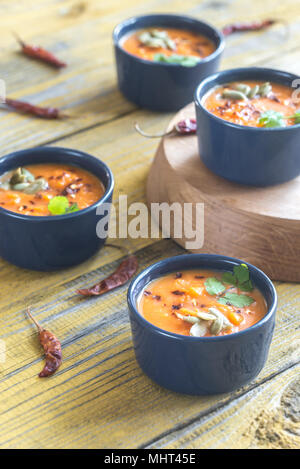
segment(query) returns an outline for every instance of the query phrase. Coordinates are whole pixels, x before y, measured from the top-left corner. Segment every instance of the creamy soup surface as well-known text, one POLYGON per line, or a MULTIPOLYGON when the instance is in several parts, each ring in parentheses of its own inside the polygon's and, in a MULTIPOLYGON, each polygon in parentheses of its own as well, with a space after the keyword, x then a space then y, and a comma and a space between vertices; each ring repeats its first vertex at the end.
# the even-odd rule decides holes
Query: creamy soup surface
POLYGON ((57 196, 61 196, 66 197, 71 205, 76 203, 79 210, 86 208, 98 201, 103 196, 105 189, 101 181, 95 176, 89 172, 81 168, 69 165, 49 163, 29 165, 25 167, 34 177, 37 181, 43 179, 44 185, 42 189, 30 194, 23 191, 22 185, 18 185, 18 180, 16 180, 16 185, 9 187, 20 187, 20 190, 1 188, 1 182, 5 188, 5 181, 10 181, 14 171, 11 171, 0 177, 0 206, 14 212, 21 213, 26 215, 41 216, 51 215, 48 208, 49 201, 57 196))
POLYGON ((219 295, 212 295, 208 293, 205 286, 207 279, 212 278, 221 280, 222 273, 206 270, 189 270, 166 275, 148 284, 140 295, 137 306, 140 313, 146 320, 163 330, 183 335, 191 335, 191 327, 199 318, 200 312, 200 324, 207 329, 200 335, 210 336, 230 334, 248 328, 262 319, 267 312, 266 302, 260 291, 255 288, 249 293, 241 292, 239 288, 228 286, 230 293, 240 294, 251 297, 252 304, 242 307, 237 307, 229 304, 221 304, 218 300, 226 294, 219 295), (212 314, 217 312, 225 317, 223 327, 219 332, 212 314), (201 320, 201 312, 205 320, 201 320))
MULTIPOLYGON (((253 90, 265 84, 261 81, 242 81, 240 82, 234 82, 215 88, 204 96, 203 103, 206 109, 215 115, 223 119, 236 124, 255 127, 264 127, 265 124, 261 118, 267 111, 274 111, 281 114, 286 117, 293 116, 300 106, 295 103, 292 95, 295 90, 287 86, 275 83, 270 83, 270 91, 265 97, 258 93, 251 97, 246 97, 246 99, 230 99, 230 93, 232 89, 235 92, 240 85, 245 85, 253 90)), ((287 118, 283 120, 283 126, 290 126, 296 124, 293 118, 287 118)))
POLYGON ((175 54, 183 56, 192 56, 197 57, 200 59, 212 54, 216 48, 215 44, 211 40, 204 36, 191 31, 172 28, 162 28, 159 27, 146 30, 140 30, 133 33, 124 38, 122 42, 122 46, 126 51, 143 59, 153 61, 156 54, 162 54, 169 56, 175 54), (152 47, 140 41, 141 33, 153 30, 161 31, 165 31, 172 42, 172 48, 165 46, 161 47, 152 47))

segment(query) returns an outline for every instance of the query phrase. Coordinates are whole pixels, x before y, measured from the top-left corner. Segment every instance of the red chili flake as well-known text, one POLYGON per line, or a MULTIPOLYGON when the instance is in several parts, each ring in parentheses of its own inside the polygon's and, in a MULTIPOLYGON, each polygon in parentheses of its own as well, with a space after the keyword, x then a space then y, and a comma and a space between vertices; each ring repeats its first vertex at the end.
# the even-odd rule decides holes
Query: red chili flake
POLYGON ((30 104, 30 103, 23 101, 7 98, 5 98, 5 104, 10 107, 17 111, 27 114, 33 115, 41 118, 50 119, 58 119, 66 116, 61 114, 61 112, 59 109, 51 107, 42 107, 30 104))
POLYGON ((185 294, 185 292, 177 290, 170 292, 175 295, 180 296, 185 294))
POLYGON ((197 279, 201 279, 206 278, 204 276, 200 275, 195 275, 195 277, 193 278, 197 279))
POLYGON ((230 24, 224 27, 222 31, 225 36, 238 32, 258 31, 261 30, 265 29, 269 27, 277 22, 277 20, 272 20, 271 19, 267 20, 259 21, 240 23, 241 22, 230 24))
POLYGON ((44 350, 46 362, 43 370, 39 373, 39 377, 47 377, 52 375, 58 369, 62 362, 62 357, 61 344, 54 334, 48 331, 41 327, 39 323, 35 320, 28 308, 27 313, 38 329, 39 337, 40 342, 44 350))
POLYGON ((150 296, 151 294, 151 292, 146 290, 143 292, 144 296, 150 296))
POLYGON ((136 256, 132 255, 121 262, 117 269, 110 276, 91 287, 90 288, 77 290, 77 293, 86 296, 98 296, 125 284, 136 273, 138 266, 138 262, 136 256))
POLYGON ((280 99, 273 93, 270 93, 268 96, 269 99, 275 102, 280 103, 280 99))
POLYGON ((192 118, 188 118, 178 122, 171 130, 164 132, 156 134, 149 134, 145 132, 141 129, 137 123, 135 124, 135 128, 137 132, 144 136, 148 138, 157 138, 166 136, 174 134, 177 135, 191 135, 196 133, 196 120, 192 118))
POLYGON ((181 278, 182 278, 182 273, 180 272, 176 272, 175 277, 176 279, 181 278))
POLYGON ((80 183, 73 182, 69 184, 68 184, 63 190, 61 194, 64 196, 73 194, 77 193, 84 184, 79 182, 80 183))
POLYGON ((61 61, 50 52, 38 46, 31 45, 27 44, 21 39, 16 35, 15 35, 17 40, 22 48, 22 52, 26 55, 30 57, 41 61, 55 67, 56 68, 62 68, 66 66, 66 63, 61 61))
POLYGON ((161 296, 159 295, 152 295, 152 298, 158 301, 162 300, 161 299, 161 296))
POLYGON ((172 306, 173 311, 174 310, 178 310, 182 308, 183 305, 181 304, 176 304, 178 305, 175 304, 173 305, 172 306))

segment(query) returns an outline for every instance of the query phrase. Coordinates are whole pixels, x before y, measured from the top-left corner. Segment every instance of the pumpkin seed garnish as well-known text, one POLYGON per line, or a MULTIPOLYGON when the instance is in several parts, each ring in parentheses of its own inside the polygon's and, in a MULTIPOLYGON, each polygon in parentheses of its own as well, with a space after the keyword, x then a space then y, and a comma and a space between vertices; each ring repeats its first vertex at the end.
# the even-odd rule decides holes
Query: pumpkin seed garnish
POLYGON ((232 326, 230 322, 224 314, 220 312, 217 308, 213 307, 212 307, 208 309, 210 310, 209 311, 215 318, 215 319, 210 328, 210 332, 215 335, 219 334, 222 330, 226 330, 231 329, 232 326))
POLYGON ((179 313, 175 313, 178 318, 187 322, 194 324, 199 322, 199 319, 197 317, 193 316, 188 316, 182 315, 179 313))
POLYGON ((164 54, 160 53, 158 53, 154 55, 153 60, 156 62, 160 62, 170 64, 181 65, 187 67, 193 67, 198 64, 201 59, 195 56, 186 56, 182 55, 174 54, 168 56, 164 54))
POLYGON ((251 90, 251 87, 248 85, 243 83, 239 83, 234 87, 236 90, 241 92, 247 96, 248 96, 251 90))
POLYGON ((252 87, 244 83, 238 83, 234 85, 234 88, 224 88, 221 97, 225 99, 240 100, 252 99, 257 95, 261 97, 267 97, 272 91, 272 86, 270 82, 266 82, 261 85, 256 85, 252 87))
POLYGON ((8 180, 7 179, 5 174, 3 177, 1 182, 0 180, 1 188, 5 190, 13 190, 23 192, 29 194, 34 194, 42 190, 46 190, 48 187, 48 182, 44 178, 40 177, 36 179, 34 175, 29 171, 24 168, 20 167, 13 171, 8 180))
POLYGON ((37 178, 36 180, 31 183, 27 187, 23 189, 23 192, 27 194, 34 194, 40 191, 46 190, 48 187, 48 182, 43 178, 37 178))
POLYGON ((198 314, 197 315, 200 319, 208 321, 213 320, 214 322, 215 318, 215 315, 200 311, 196 313, 198 314))
POLYGON ((205 323, 206 322, 201 321, 201 322, 199 321, 192 326, 190 330, 190 335, 196 337, 201 337, 205 335, 207 331, 207 327, 205 323))
POLYGON ((226 99, 239 100, 246 100, 247 98, 246 94, 245 94, 242 92, 235 89, 225 88, 222 93, 222 98, 226 99))
POLYGON ((255 85, 255 86, 251 88, 249 93, 248 94, 248 98, 251 99, 258 94, 259 90, 259 85, 255 85))
POLYGON ((259 86, 258 94, 262 97, 267 97, 270 93, 272 90, 272 85, 268 82, 266 82, 259 86))
POLYGON ((159 31, 155 29, 151 30, 142 32, 138 37, 139 41, 143 44, 149 47, 157 48, 161 48, 168 49, 174 51, 176 50, 176 45, 174 41, 170 38, 167 32, 168 31, 159 31))

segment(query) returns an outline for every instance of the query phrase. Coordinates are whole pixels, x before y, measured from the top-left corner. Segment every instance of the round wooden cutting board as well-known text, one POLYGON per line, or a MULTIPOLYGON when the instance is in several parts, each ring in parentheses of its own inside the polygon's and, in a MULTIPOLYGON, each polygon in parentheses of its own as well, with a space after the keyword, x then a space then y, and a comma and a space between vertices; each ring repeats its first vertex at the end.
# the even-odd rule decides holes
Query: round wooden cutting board
MULTIPOLYGON (((147 204, 166 202, 170 204, 177 202, 183 207, 184 203, 204 203, 204 241, 202 249, 193 249, 192 252, 213 253, 236 257, 253 264, 261 269, 274 280, 300 281, 300 177, 280 185, 264 188, 251 187, 232 183, 216 175, 204 166, 199 156, 196 136, 170 136, 162 138, 148 177, 147 186, 147 204)), ((182 119, 195 117, 194 105, 190 104, 179 112, 170 123, 169 128, 182 119)), ((171 237, 184 248, 189 240, 184 234, 178 238, 174 237, 174 219, 171 223, 171 237)), ((197 226, 193 220, 193 230, 197 226)))

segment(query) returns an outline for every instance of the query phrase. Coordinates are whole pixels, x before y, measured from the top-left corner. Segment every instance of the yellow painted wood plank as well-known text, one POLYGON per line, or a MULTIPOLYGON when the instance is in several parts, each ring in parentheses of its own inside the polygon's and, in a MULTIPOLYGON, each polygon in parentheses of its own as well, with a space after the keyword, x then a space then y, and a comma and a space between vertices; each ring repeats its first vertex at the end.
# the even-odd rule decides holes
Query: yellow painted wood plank
MULTIPOLYGON (((299 359, 299 317, 294 314, 300 302, 299 288, 295 285, 278 284, 278 291, 281 297, 274 337, 268 362, 256 380, 248 386, 234 393, 220 396, 202 397, 181 396, 162 389, 143 375, 134 358, 127 312, 125 287, 100 298, 84 301, 73 295, 75 288, 92 283, 108 271, 102 270, 90 273, 56 289, 48 289, 47 295, 35 303, 33 310, 38 320, 58 335, 63 343, 64 362, 59 372, 48 380, 40 380, 37 375, 43 365, 35 330, 25 317, 23 310, 16 309, 8 314, 2 328, 7 347, 7 361, 2 367, 0 386, 0 407, 1 417, 0 440, 2 447, 38 447, 37 440, 45 447, 73 447, 122 448, 144 446, 180 425, 186 424, 218 407, 234 402, 250 390, 295 364, 299 359)), ((173 242, 166 240, 145 248, 139 255, 141 265, 150 264, 159 259, 181 251, 173 242)))
MULTIPOLYGON (((145 185, 148 172, 158 141, 151 139, 145 139, 136 133, 134 129, 135 119, 144 124, 146 115, 148 129, 161 125, 166 126, 169 119, 169 115, 162 117, 158 114, 139 111, 133 116, 127 116, 118 120, 60 141, 55 145, 83 150, 103 160, 109 165, 115 176, 115 192, 114 199, 115 207, 118 214, 118 195, 128 195, 128 204, 136 201, 145 202, 145 185)), ((104 249, 84 263, 76 267, 57 272, 45 273, 29 271, 15 267, 2 260, 0 264, 0 283, 6 286, 2 291, 0 301, 0 307, 3 311, 11 307, 12 301, 21 301, 25 297, 32 297, 33 302, 39 295, 39 290, 48 286, 63 283, 85 272, 96 268, 112 259, 120 256, 120 252, 110 249, 104 249), (26 292, 22 286, 26 284, 26 292)), ((110 240, 118 244, 124 244, 133 251, 152 242, 150 239, 121 240, 110 240)))
POLYGON ((149 448, 188 449, 299 449, 300 437, 299 406, 297 402, 299 398, 299 373, 300 369, 299 365, 289 369, 258 387, 256 387, 234 401, 211 413, 181 430, 172 433, 153 444, 148 446, 149 448))
MULTIPOLYGON (((262 2, 257 0, 253 3, 251 15, 248 8, 245 13, 245 2, 209 2, 194 0, 183 3, 179 1, 149 1, 141 3, 134 0, 125 3, 120 0, 103 4, 96 1, 82 2, 84 6, 75 17, 66 13, 73 3, 49 1, 35 3, 22 1, 18 7, 12 2, 2 2, 2 32, 0 77, 6 81, 8 95, 42 105, 56 106, 61 108, 70 115, 69 119, 57 122, 44 121, 5 110, 0 111, 0 132, 1 155, 13 150, 49 142, 82 129, 111 120, 117 116, 132 111, 135 107, 124 99, 117 89, 115 68, 111 36, 114 26, 123 19, 129 16, 154 11, 184 13, 206 20, 220 27, 234 20, 251 19, 271 16, 285 20, 289 25, 290 37, 284 38, 284 28, 278 26, 264 32, 239 35, 228 38, 222 68, 244 65, 264 64, 278 56, 279 47, 285 58, 300 38, 300 15, 297 0, 262 2), (24 57, 20 53, 11 31, 15 31, 28 41, 42 44, 68 62, 68 68, 57 71, 24 57)), ((295 65, 285 60, 287 69, 295 65)))

